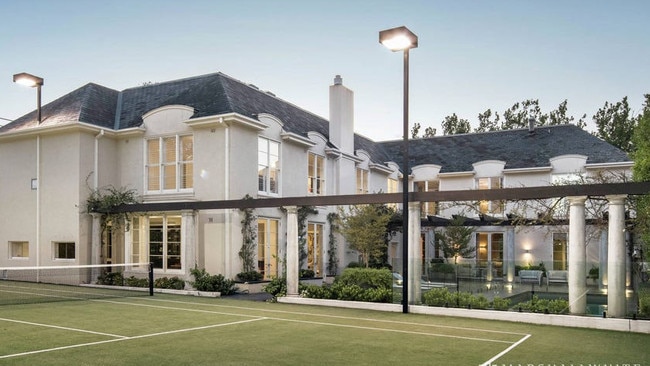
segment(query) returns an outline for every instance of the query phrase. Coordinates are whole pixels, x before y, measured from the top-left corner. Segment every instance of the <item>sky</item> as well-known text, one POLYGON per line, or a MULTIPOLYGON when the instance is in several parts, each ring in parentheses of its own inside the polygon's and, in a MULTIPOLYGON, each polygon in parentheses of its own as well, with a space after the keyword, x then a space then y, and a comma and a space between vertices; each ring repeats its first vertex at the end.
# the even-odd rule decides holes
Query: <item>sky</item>
POLYGON ((299 0, 180 1, 156 0, 0 0, 0 119, 0 125, 36 109, 36 90, 12 83, 12 75, 23 71, 45 78, 42 95, 44 105, 90 82, 116 90, 217 72, 254 85, 315 114, 329 118, 329 88, 337 74, 343 77, 343 84, 354 91, 355 132, 378 141, 402 139, 403 53, 390 51, 378 43, 378 31, 404 25, 419 37, 419 47, 410 51, 410 123, 439 129, 444 117, 455 113, 477 127, 477 115, 489 108, 500 113, 517 102, 538 98, 543 112, 550 112, 566 99, 569 114, 578 118, 587 113, 588 130, 596 129, 590 119, 606 102, 615 103, 627 95, 632 111, 640 112, 644 94, 650 93, 650 1, 553 0, 543 1, 511 0, 474 1, 400 0, 299 0))

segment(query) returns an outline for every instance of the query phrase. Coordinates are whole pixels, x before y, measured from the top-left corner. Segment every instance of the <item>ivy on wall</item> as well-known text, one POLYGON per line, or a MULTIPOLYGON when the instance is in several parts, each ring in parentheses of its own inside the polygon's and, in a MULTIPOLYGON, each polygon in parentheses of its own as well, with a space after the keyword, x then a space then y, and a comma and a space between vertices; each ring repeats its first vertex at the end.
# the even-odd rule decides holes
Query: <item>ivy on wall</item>
MULTIPOLYGON (((255 259, 257 244, 257 235, 256 228, 252 227, 257 218, 254 214, 254 210, 251 208, 240 209, 243 217, 241 222, 242 226, 241 230, 242 234, 242 246, 238 254, 242 262, 242 266, 243 272, 252 272, 256 270, 255 259)), ((247 194, 244 197, 245 200, 249 200, 253 198, 247 194)))

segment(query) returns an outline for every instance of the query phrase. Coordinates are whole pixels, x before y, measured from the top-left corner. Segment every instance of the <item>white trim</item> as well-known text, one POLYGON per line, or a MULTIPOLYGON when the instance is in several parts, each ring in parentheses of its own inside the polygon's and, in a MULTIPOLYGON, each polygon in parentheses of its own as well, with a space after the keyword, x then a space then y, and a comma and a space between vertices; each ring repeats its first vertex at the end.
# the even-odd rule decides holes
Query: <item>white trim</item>
POLYGON ((226 113, 228 114, 215 115, 189 119, 190 120, 182 121, 190 127, 195 128, 225 127, 228 124, 234 123, 260 131, 269 127, 270 126, 257 120, 235 113, 226 113))
POLYGON ((544 172, 548 172, 552 171, 552 167, 550 166, 545 166, 543 167, 537 167, 521 168, 505 169, 503 170, 503 174, 523 174, 527 173, 544 172))
POLYGON ((634 166, 634 162, 632 161, 626 161, 622 162, 619 162, 601 163, 585 164, 584 168, 587 170, 601 169, 622 168, 630 168, 634 166))
POLYGON ((280 134, 281 137, 283 141, 293 142, 296 143, 305 147, 311 147, 316 146, 316 143, 307 138, 294 133, 286 132, 280 134))

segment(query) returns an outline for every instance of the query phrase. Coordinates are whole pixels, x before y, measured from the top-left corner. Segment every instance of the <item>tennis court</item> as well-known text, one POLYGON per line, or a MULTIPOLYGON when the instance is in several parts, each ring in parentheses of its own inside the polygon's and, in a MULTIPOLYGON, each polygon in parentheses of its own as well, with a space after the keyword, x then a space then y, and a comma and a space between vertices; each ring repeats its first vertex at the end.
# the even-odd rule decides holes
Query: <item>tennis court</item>
MULTIPOLYGON (((16 365, 146 365, 150 364, 163 365, 298 365, 353 365, 375 364, 442 365, 615 364, 645 365, 650 363, 650 335, 531 325, 513 323, 336 308, 160 294, 150 296, 124 297, 101 289, 83 289, 83 291, 98 291, 97 295, 80 297, 65 285, 55 295, 47 290, 45 302, 0 305, 0 363, 16 365), (63 297, 65 301, 50 302, 53 296, 63 297)), ((0 296, 7 298, 21 291, 28 292, 30 297, 39 296, 34 288, 0 280, 0 296)))

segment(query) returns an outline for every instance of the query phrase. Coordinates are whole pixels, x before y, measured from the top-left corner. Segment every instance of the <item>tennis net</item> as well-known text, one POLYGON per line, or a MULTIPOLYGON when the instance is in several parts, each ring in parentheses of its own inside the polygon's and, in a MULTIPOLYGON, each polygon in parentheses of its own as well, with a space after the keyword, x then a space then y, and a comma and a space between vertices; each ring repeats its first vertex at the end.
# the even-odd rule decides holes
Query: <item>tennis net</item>
POLYGON ((0 305, 24 304, 46 302, 97 299, 121 297, 146 296, 153 296, 153 266, 147 262, 137 264, 116 264, 22 267, 0 267, 0 305))

